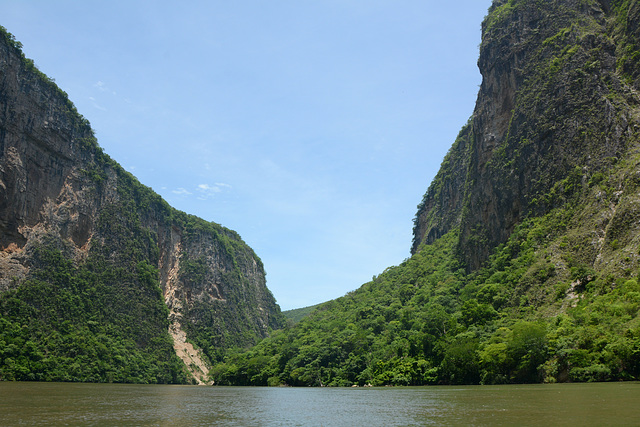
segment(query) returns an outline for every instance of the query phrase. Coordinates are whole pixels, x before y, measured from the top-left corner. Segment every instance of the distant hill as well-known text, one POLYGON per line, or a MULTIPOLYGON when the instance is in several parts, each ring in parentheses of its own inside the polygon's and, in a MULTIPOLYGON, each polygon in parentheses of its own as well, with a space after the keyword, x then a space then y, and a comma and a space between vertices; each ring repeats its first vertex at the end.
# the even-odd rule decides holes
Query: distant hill
POLYGON ((287 310, 282 312, 284 317, 296 323, 306 317, 316 309, 320 304, 315 305, 296 309, 287 310))

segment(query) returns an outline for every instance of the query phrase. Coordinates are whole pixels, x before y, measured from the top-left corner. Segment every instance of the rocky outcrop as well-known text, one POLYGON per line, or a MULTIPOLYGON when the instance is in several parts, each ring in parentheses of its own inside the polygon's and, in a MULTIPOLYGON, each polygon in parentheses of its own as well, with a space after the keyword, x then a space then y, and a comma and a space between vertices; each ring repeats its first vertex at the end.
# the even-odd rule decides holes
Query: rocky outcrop
POLYGON ((414 222, 412 253, 417 252, 421 243, 431 244, 455 227, 460 225, 462 209, 464 198, 464 188, 468 169, 472 135, 472 122, 470 121, 460 132, 456 140, 445 157, 439 172, 430 185, 419 206, 414 222))
POLYGON ((459 253, 469 270, 476 270, 486 261, 493 248, 507 240, 516 225, 527 216, 543 214, 561 205, 575 179, 586 182, 594 174, 607 172, 625 153, 638 129, 637 63, 630 60, 636 50, 638 13, 636 4, 612 7, 611 2, 566 0, 544 3, 525 0, 495 0, 483 24, 483 36, 478 63, 483 78, 470 126, 461 133, 467 135, 463 149, 454 145, 435 181, 438 186, 429 189, 415 219, 413 252, 453 227, 460 227, 459 253))
MULTIPOLYGON (((11 35, 3 31, 0 38, 0 293, 19 288, 24 281, 32 277, 38 266, 33 257, 34 247, 55 246, 76 266, 96 259, 114 269, 134 269, 144 262, 153 267, 170 315, 170 329, 175 340, 176 351, 185 349, 196 367, 192 372, 204 372, 209 349, 251 344, 284 323, 279 308, 266 286, 264 269, 260 260, 235 232, 173 209, 149 188, 145 187, 102 152, 87 121, 76 110, 65 94, 26 58, 11 35)), ((197 382, 206 382, 206 375, 197 375, 197 382)))

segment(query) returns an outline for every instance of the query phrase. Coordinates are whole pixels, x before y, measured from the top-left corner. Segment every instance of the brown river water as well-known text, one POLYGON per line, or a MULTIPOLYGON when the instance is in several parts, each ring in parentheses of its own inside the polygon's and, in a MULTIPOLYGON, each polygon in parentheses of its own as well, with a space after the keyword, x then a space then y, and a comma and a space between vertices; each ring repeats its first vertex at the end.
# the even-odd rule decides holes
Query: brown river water
POLYGON ((247 426, 424 426, 432 425, 492 426, 640 426, 640 382, 573 384, 482 386, 447 386, 380 388, 292 388, 173 386, 106 384, 0 382, 0 426, 42 425, 81 426, 208 426, 212 425, 247 426))

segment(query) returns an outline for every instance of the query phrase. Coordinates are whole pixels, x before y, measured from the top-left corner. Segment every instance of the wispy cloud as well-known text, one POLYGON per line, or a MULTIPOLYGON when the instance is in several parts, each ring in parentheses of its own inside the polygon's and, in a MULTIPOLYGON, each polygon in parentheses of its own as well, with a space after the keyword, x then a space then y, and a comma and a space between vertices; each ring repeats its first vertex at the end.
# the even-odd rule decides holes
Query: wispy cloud
POLYGON ((212 185, 205 183, 198 185, 197 190, 199 193, 198 200, 204 200, 208 199, 212 197, 216 194, 221 192, 225 189, 231 188, 231 186, 227 184, 223 183, 216 183, 212 185))
POLYGON ((93 88, 98 90, 94 92, 95 96, 90 96, 89 98, 94 108, 103 111, 109 111, 102 105, 105 103, 109 104, 110 101, 106 99, 103 94, 109 94, 115 96, 118 94, 109 88, 103 81, 98 81, 93 84, 93 88))
POLYGON ((106 99, 103 94, 117 96, 117 93, 109 88, 103 81, 99 81, 95 83, 94 82, 93 87, 99 92, 95 92, 95 97, 90 95, 89 99, 94 107, 95 108, 102 111, 107 111, 107 108, 103 107, 103 103, 109 103, 110 101, 106 99), (100 102, 97 100, 100 99, 100 102))
POLYGON ((222 190, 217 186, 212 186, 208 184, 202 184, 198 185, 198 190, 205 193, 210 193, 208 192, 214 193, 219 192, 222 190))
POLYGON ((89 97, 89 99, 94 107, 95 108, 102 111, 106 111, 108 110, 104 107, 98 104, 95 98, 93 97, 89 97))
POLYGON ((193 193, 181 187, 171 191, 175 194, 178 195, 192 195, 193 193))
POLYGON ((92 86, 98 89, 99 91, 104 92, 109 92, 113 95, 117 95, 117 93, 109 88, 104 82, 100 81, 98 81, 92 86))
POLYGON ((213 197, 217 194, 229 189, 233 187, 229 184, 223 183, 216 183, 212 185, 207 183, 203 183, 198 185, 192 190, 181 187, 175 189, 171 191, 174 194, 181 196, 191 196, 196 195, 198 200, 206 200, 213 197))

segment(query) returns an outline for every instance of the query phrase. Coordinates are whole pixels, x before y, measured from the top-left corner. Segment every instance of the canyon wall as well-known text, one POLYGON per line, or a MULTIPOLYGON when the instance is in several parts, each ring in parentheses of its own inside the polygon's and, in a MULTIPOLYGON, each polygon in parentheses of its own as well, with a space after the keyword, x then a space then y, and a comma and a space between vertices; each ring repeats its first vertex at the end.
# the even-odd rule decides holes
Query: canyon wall
MULTIPOLYGON (((0 295, 20 295, 36 280, 51 281, 42 272, 51 266, 46 257, 37 256, 45 251, 59 253, 68 264, 72 278, 88 275, 109 293, 127 292, 133 297, 144 288, 145 270, 167 310, 149 317, 137 307, 120 307, 111 312, 101 307, 94 316, 109 324, 122 311, 134 321, 149 322, 158 334, 171 334, 177 352, 197 382, 206 382, 206 367, 219 351, 229 347, 252 344, 283 324, 282 314, 266 284, 264 268, 258 256, 244 243, 236 232, 173 209, 162 198, 139 182, 102 151, 87 120, 81 116, 63 91, 22 54, 19 43, 4 30, 0 36, 0 295), (122 273, 105 276, 105 270, 122 273)), ((142 350, 153 337, 137 336, 135 332, 124 332, 142 350)), ((60 320, 44 317, 43 322, 53 325, 60 320)), ((12 319, 10 310, 5 306, 3 316, 12 319)), ((85 290, 76 290, 79 298, 86 298, 85 290)), ((47 352, 46 344, 36 341, 47 352)), ((58 292, 55 285, 48 292, 58 292)), ((153 302, 157 296, 147 296, 153 302)))

